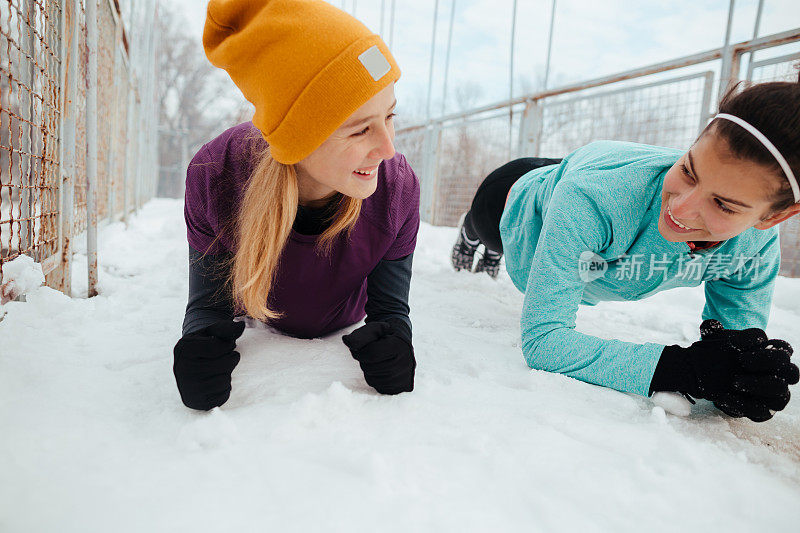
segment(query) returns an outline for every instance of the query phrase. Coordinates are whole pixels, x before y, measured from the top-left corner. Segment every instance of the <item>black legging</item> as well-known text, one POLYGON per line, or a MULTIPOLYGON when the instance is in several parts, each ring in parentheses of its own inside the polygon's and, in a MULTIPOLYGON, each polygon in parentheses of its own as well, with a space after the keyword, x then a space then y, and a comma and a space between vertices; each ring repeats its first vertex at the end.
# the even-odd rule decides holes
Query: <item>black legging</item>
POLYGON ((503 250, 499 227, 500 222, 509 190, 518 179, 529 171, 541 167, 561 163, 561 159, 527 157, 514 160, 496 169, 487 176, 476 192, 470 209, 466 215, 464 222, 464 228, 469 238, 473 240, 477 238, 490 250, 501 253, 503 250))

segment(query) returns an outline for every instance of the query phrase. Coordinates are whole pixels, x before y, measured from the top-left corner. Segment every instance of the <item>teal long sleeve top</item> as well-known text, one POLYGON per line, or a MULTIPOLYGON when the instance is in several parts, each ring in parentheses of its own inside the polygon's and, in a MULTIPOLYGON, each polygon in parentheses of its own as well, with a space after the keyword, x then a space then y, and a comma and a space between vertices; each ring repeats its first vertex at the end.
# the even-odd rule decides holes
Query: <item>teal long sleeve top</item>
POLYGON ((525 294, 521 319, 522 350, 529 367, 568 375, 583 381, 645 396, 664 345, 602 339, 574 331, 578 306, 613 300, 638 300, 672 288, 705 285, 705 306, 701 317, 718 319, 727 328, 767 327, 774 284, 781 260, 777 227, 765 231, 752 228, 710 249, 692 252, 685 242, 667 242, 658 231, 662 185, 668 169, 683 155, 679 150, 624 142, 597 141, 575 151, 557 165, 536 169, 522 176, 511 189, 500 224, 506 267, 514 285, 525 294))

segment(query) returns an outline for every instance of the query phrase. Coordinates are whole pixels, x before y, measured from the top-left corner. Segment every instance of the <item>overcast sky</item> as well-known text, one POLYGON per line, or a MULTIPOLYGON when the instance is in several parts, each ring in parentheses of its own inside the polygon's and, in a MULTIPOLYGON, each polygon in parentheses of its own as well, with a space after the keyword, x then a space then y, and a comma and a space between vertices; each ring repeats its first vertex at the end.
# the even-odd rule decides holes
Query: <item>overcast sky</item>
MULTIPOLYGON (((729 4, 728 0, 656 0, 637 2, 626 0, 557 0, 549 87, 593 78, 719 47, 723 44, 729 4)), ((447 112, 457 111, 456 89, 474 94, 470 108, 506 99, 509 93, 509 59, 513 0, 455 0, 456 5, 448 84, 447 112)), ((377 33, 381 33, 381 4, 386 5, 382 36, 388 42, 404 74, 396 88, 401 116, 404 108, 410 114, 424 114, 427 91, 434 7, 435 0, 395 0, 394 37, 389 36, 389 9, 393 0, 332 0, 333 5, 343 7, 377 33)), ((518 0, 515 40, 514 96, 538 89, 543 75, 546 56, 551 0, 518 0)), ((447 37, 453 0, 439 0, 432 97, 434 116, 441 114, 447 37)), ((764 35, 800 27, 800 3, 796 0, 766 0, 759 34, 764 35)), ((752 37, 758 0, 737 0, 731 41, 738 42, 752 37)), ((200 46, 207 2, 203 0, 169 0, 169 5, 182 6, 190 30, 200 46)), ((758 58, 800 51, 800 45, 790 45, 762 53, 758 58)))

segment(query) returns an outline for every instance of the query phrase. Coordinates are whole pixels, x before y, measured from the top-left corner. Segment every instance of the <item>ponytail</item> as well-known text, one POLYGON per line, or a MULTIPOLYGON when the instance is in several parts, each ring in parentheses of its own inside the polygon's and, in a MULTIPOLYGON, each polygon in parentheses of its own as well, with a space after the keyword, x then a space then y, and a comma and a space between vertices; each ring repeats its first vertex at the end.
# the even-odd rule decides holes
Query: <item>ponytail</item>
MULTIPOLYGON (((297 212, 299 193, 296 169, 294 165, 287 165, 272 159, 268 145, 252 151, 253 169, 244 194, 237 221, 237 244, 232 266, 230 279, 234 301, 239 302, 249 316, 261 320, 278 319, 282 315, 269 306, 269 297, 281 254, 289 237, 297 212)), ((328 254, 339 233, 352 231, 360 213, 362 200, 343 196, 335 218, 330 226, 318 239, 317 246, 321 254, 328 254)))

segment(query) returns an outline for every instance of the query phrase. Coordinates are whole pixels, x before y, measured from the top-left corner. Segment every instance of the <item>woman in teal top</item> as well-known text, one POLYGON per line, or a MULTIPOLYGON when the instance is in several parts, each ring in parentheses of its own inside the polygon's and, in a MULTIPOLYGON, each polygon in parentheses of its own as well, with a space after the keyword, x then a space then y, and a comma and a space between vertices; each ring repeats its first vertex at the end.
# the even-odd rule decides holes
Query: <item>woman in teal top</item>
POLYGON ((646 396, 656 391, 673 391, 709 400, 729 415, 764 421, 789 403, 788 385, 798 382, 798 368, 790 362, 791 348, 785 341, 770 339, 764 334, 780 260, 777 224, 800 212, 800 193, 795 176, 800 176, 800 83, 765 83, 726 96, 717 115, 686 154, 674 149, 612 141, 593 142, 561 160, 522 159, 501 167, 485 180, 464 220, 452 256, 454 268, 470 270, 475 249, 482 242, 487 250, 475 269, 494 274, 504 252, 506 268, 515 286, 525 294, 521 320, 523 353, 529 367, 561 373, 591 383, 646 396), (706 298, 700 340, 687 348, 601 339, 574 330, 578 305, 610 300, 638 300, 667 289, 703 284, 706 298))

